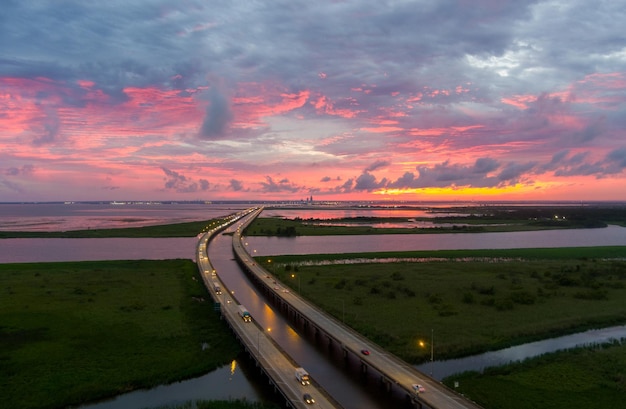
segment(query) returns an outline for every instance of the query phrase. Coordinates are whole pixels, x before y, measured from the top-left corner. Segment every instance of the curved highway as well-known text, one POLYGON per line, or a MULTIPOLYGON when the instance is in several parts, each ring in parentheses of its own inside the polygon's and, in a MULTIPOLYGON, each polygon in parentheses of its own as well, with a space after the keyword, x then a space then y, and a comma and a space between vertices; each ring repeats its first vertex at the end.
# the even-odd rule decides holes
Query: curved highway
POLYGON ((209 247, 209 257, 220 279, 234 296, 250 310, 264 336, 257 335, 260 345, 269 336, 294 359, 307 369, 316 381, 345 408, 380 408, 405 406, 434 408, 475 409, 479 407, 414 368, 324 313, 295 294, 288 291, 267 272, 255 263, 242 244, 241 232, 263 209, 256 209, 226 231, 229 236, 217 235, 209 247), (304 334, 314 332, 316 342, 310 342, 302 338, 286 321, 284 313, 292 319, 298 328, 304 326, 304 334), (225 255, 232 254, 233 249, 240 263, 249 272, 247 277, 236 261, 225 255), (417 394, 413 389, 413 384, 420 384, 426 387, 426 393, 417 394), (371 351, 371 355, 365 356, 359 352, 364 348, 371 351), (282 314, 275 313, 274 308, 280 309, 282 314))
POLYGON ((298 383, 295 376, 296 368, 300 366, 281 350, 267 335, 265 328, 248 319, 242 312, 248 310, 239 303, 232 292, 222 291, 221 285, 223 285, 217 275, 215 269, 208 258, 207 249, 208 244, 215 235, 246 214, 246 211, 238 214, 227 217, 225 221, 215 225, 201 237, 197 245, 198 267, 205 285, 215 301, 220 303, 220 310, 249 355, 255 360, 263 372, 289 405, 295 409, 299 409, 312 406, 325 409, 340 409, 339 405, 320 388, 313 384, 298 383))

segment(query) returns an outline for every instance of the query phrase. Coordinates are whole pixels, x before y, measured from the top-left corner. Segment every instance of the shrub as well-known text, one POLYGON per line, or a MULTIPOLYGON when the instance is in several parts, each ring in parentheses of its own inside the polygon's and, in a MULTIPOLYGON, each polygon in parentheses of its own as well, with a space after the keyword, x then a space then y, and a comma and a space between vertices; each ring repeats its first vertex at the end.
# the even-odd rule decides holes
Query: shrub
POLYGON ((462 299, 463 303, 469 304, 473 304, 475 302, 473 293, 469 292, 465 292, 467 293, 464 293, 462 299))
POLYGON ((495 308, 499 311, 511 310, 515 307, 511 298, 503 298, 495 301, 495 308))
POLYGON ((525 290, 521 290, 519 291, 515 291, 510 294, 511 299, 514 303, 528 305, 534 304, 534 303, 536 299, 535 295, 534 295, 529 292, 525 290))
POLYGON ((334 288, 337 289, 342 289, 346 286, 347 282, 347 280, 346 279, 342 279, 337 283, 335 284, 334 288))
POLYGON ((578 292, 574 294, 574 298, 588 300, 607 300, 608 298, 608 291, 606 290, 593 289, 586 291, 582 292, 578 292))
POLYGON ((404 276, 399 272, 394 272, 391 276, 392 280, 398 281, 403 280, 404 280, 404 276))

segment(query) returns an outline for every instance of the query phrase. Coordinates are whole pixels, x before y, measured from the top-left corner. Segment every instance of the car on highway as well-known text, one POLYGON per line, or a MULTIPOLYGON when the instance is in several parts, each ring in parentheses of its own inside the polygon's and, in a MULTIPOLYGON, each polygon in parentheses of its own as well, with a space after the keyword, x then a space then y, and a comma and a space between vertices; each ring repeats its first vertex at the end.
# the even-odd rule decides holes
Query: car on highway
POLYGON ((362 349, 361 352, 364 355, 370 355, 370 351, 366 349, 362 349))
POLYGON ((413 384, 412 387, 415 393, 423 393, 425 392, 425 388, 420 384, 413 384))
POLYGON ((314 404, 315 402, 314 398, 309 394, 307 393, 303 395, 303 399, 305 403, 310 404, 314 404))

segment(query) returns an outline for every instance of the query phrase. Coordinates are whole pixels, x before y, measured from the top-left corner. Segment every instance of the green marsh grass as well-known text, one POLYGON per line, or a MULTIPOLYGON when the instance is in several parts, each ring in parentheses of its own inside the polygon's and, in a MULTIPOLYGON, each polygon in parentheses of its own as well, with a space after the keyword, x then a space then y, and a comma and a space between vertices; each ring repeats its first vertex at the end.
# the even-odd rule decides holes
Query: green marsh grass
POLYGON ((120 261, 6 264, 0 265, 0 388, 2 406, 20 408, 56 408, 84 403, 135 389, 169 383, 206 373, 234 359, 240 351, 225 324, 213 310, 213 305, 198 274, 196 265, 191 260, 169 260, 165 261, 120 261))
POLYGON ((292 288, 353 328, 409 362, 420 363, 429 358, 430 349, 418 347, 420 340, 429 340, 432 329, 436 339, 435 353, 439 359, 463 356, 595 327, 623 324, 626 320, 626 247, 608 247, 604 248, 495 250, 487 251, 457 251, 257 257, 258 261, 292 288), (361 258, 358 264, 336 264, 338 259, 349 259, 361 258), (377 263, 369 258, 391 259, 396 258, 401 262, 377 263), (411 258, 424 260, 420 262, 401 261, 411 258))
POLYGON ((449 377, 444 380, 445 384, 470 398, 486 408, 528 409, 599 408, 613 409, 622 407, 626 394, 626 345, 617 341, 603 345, 597 345, 552 353, 503 366, 485 369, 483 374, 470 372, 449 377))

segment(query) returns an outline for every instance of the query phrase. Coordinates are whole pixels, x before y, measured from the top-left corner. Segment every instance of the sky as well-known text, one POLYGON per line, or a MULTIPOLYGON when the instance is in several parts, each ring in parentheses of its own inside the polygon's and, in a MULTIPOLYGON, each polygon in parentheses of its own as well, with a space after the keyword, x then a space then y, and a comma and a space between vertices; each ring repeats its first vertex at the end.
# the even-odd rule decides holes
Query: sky
POLYGON ((106 0, 3 0, 0 16, 0 201, 133 200, 354 200, 479 200, 571 200, 575 201, 626 200, 626 0, 406 0, 269 0, 106 0))

